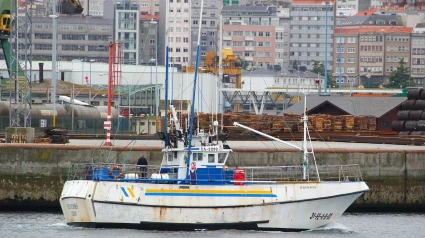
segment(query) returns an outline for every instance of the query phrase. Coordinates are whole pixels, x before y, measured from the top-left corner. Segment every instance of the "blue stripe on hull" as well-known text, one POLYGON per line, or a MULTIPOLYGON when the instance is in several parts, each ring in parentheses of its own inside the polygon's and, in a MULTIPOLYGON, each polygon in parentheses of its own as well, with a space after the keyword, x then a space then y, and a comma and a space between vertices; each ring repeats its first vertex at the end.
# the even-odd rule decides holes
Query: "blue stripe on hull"
POLYGON ((125 197, 129 197, 129 196, 124 188, 125 187, 121 187, 122 192, 124 193, 125 197))

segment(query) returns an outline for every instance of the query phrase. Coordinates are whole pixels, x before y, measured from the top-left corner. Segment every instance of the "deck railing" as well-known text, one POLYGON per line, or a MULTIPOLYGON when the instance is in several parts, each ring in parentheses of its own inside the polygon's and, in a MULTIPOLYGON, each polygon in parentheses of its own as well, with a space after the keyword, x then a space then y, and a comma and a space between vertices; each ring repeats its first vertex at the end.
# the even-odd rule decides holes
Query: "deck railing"
MULTIPOLYGON (((177 179, 178 167, 154 166, 140 166, 128 164, 103 164, 72 164, 68 173, 68 180, 96 180, 105 181, 107 180, 147 182, 159 182, 176 183, 184 179, 177 179)), ((260 167, 218 168, 199 168, 196 172, 196 176, 191 176, 190 181, 215 182, 231 183, 240 182, 240 176, 236 176, 234 172, 237 168, 239 174, 243 170, 243 181, 247 183, 272 183, 304 181, 302 176, 303 166, 274 166, 272 167, 260 167)), ((352 165, 328 165, 310 166, 308 169, 308 181, 319 181, 319 176, 321 181, 339 181, 343 182, 352 181, 363 181, 359 165, 354 164, 352 165)))

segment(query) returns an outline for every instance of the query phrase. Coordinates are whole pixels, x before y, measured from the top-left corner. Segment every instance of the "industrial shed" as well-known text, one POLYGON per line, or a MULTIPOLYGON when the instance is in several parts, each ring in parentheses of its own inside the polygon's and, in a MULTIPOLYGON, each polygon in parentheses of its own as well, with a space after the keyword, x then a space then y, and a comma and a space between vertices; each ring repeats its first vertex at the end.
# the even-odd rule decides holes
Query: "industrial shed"
MULTIPOLYGON (((397 113, 401 108, 401 104, 408 98, 404 97, 370 97, 366 98, 354 97, 328 96, 311 96, 307 98, 307 113, 311 115, 316 114, 342 115, 363 116, 372 116, 376 118, 376 131, 390 131, 392 121, 397 120, 397 113)), ((304 109, 304 98, 287 109, 284 113, 289 113, 302 114, 304 109)))

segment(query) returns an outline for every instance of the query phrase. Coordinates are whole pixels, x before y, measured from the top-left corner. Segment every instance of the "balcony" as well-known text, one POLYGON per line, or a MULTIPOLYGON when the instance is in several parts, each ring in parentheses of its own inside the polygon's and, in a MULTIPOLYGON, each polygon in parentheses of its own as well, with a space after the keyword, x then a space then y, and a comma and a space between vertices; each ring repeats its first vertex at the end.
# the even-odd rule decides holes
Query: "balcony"
POLYGON ((246 61, 253 61, 253 57, 251 56, 245 56, 244 59, 246 61))
POLYGON ((245 41, 254 41, 254 37, 252 36, 246 36, 245 39, 245 41))
POLYGON ((231 41, 232 39, 232 37, 230 36, 223 36, 223 40, 226 41, 231 41))
POLYGON ((250 46, 245 46, 245 51, 254 51, 254 47, 250 46))
POLYGON ((208 48, 206 47, 208 46, 204 45, 200 47, 202 51, 203 50, 206 50, 208 48))

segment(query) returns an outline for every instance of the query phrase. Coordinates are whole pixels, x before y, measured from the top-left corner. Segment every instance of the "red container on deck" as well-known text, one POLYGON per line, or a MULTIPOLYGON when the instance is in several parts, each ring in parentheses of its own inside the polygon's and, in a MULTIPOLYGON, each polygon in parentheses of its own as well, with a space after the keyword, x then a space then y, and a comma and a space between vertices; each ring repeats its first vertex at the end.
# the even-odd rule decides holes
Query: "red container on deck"
POLYGON ((234 181, 235 179, 234 185, 242 185, 244 184, 245 176, 244 169, 240 169, 238 168, 234 170, 234 181), (238 181, 242 181, 243 182, 236 182, 238 181))

